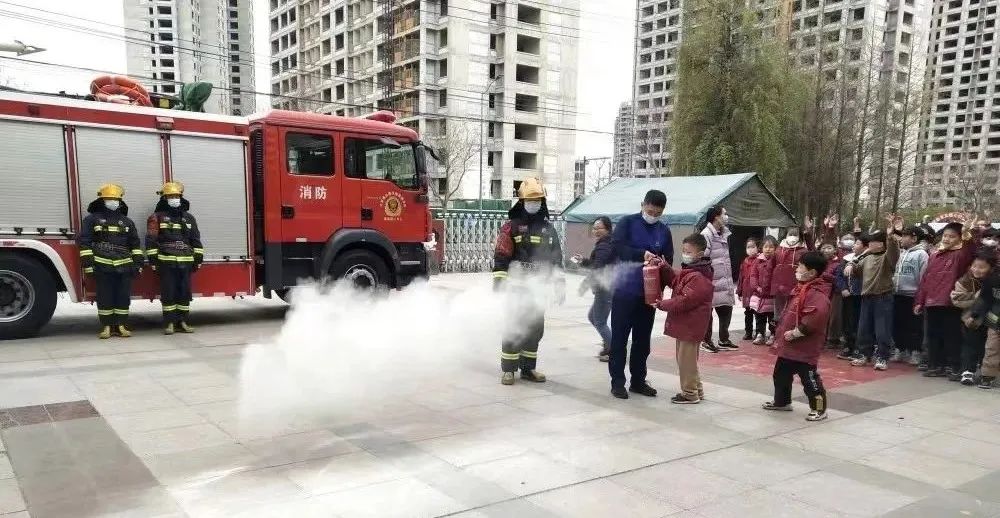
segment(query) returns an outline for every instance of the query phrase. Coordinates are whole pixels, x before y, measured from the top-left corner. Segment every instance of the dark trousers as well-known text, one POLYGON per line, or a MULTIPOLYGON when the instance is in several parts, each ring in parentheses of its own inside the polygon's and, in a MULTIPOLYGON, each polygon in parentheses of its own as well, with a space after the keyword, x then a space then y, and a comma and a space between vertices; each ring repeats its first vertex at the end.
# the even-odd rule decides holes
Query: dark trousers
POLYGON ((755 312, 754 314, 756 322, 756 332, 759 336, 770 332, 773 336, 775 329, 774 312, 759 313, 755 312))
POLYGON ((913 314, 914 296, 895 295, 893 315, 894 329, 893 335, 896 348, 904 352, 922 351, 923 327, 922 316, 913 314))
MULTIPOLYGON (((729 329, 731 323, 733 310, 733 306, 718 306, 714 308, 719 320, 719 342, 726 342, 730 340, 729 329)), ((712 322, 710 319, 704 340, 711 343, 713 334, 712 331, 712 322)))
MULTIPOLYGON (((749 308, 745 308, 744 311, 745 331, 745 335, 751 337, 755 336, 754 331, 754 327, 756 320, 756 313, 753 309, 749 308)), ((764 328, 759 327, 760 331, 762 332, 764 328)))
POLYGON ((857 352, 857 341, 860 316, 861 298, 858 296, 851 296, 842 299, 843 305, 843 316, 842 320, 843 326, 844 346, 853 352, 857 352))
POLYGON ((615 294, 612 299, 611 324, 612 335, 609 364, 609 371, 612 386, 624 386, 626 380, 624 371, 627 357, 633 386, 646 383, 647 367, 647 359, 650 352, 650 343, 655 314, 655 309, 645 303, 643 296, 615 294), (631 354, 627 351, 627 344, 630 334, 632 339, 631 354))
POLYGON ((588 314, 588 320, 597 331, 601 337, 603 346, 609 348, 612 340, 612 333, 608 321, 611 311, 612 305, 611 294, 604 290, 596 290, 594 293, 594 300, 588 314))
POLYGON ((164 324, 186 322, 190 311, 190 303, 192 299, 191 288, 191 270, 186 268, 179 268, 166 266, 158 268, 160 281, 160 295, 164 324))
POLYGON ((963 326, 963 340, 961 354, 960 364, 956 370, 961 371, 976 372, 982 362, 985 351, 985 346, 988 329, 986 325, 982 325, 975 329, 970 329, 963 326))
POLYGON ((132 278, 132 273, 107 272, 97 271, 95 275, 96 291, 96 303, 98 308, 99 322, 103 326, 127 325, 129 313, 132 278))
POLYGON ((544 308, 536 303, 529 290, 513 288, 509 295, 511 307, 510 315, 514 324, 506 333, 502 342, 501 367, 503 372, 515 372, 520 367, 522 371, 535 370, 537 363, 539 345, 544 333, 544 308))
POLYGON ((962 339, 961 309, 954 307, 931 307, 926 309, 927 317, 928 347, 928 364, 930 368, 936 369, 957 366, 960 354, 962 339))
POLYGON ((810 408, 815 411, 826 412, 826 392, 816 366, 803 362, 779 357, 774 365, 773 378, 775 392, 773 403, 777 406, 783 406, 791 404, 792 387, 795 375, 799 377, 809 401, 810 408))
POLYGON ((881 360, 888 360, 893 341, 892 331, 893 297, 891 293, 879 295, 867 295, 861 297, 861 306, 858 331, 858 349, 868 358, 873 358, 881 360))

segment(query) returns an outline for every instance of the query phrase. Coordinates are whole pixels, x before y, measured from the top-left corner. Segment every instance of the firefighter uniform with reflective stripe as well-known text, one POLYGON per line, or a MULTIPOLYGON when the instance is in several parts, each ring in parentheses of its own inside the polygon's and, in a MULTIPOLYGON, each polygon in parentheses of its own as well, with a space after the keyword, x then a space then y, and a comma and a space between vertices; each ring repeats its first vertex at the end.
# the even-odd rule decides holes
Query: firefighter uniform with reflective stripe
POLYGON ((509 211, 510 221, 504 224, 497 239, 495 250, 493 273, 495 288, 506 288, 510 304, 507 316, 509 320, 503 340, 501 358, 502 382, 507 385, 513 382, 512 374, 520 368, 522 378, 539 382, 546 380, 544 375, 536 371, 539 344, 543 336, 546 299, 537 283, 541 282, 546 287, 554 282, 559 299, 564 297, 565 287, 562 271, 562 252, 558 233, 549 220, 544 198, 532 198, 530 194, 545 194, 537 180, 530 184, 524 181, 520 192, 522 199, 509 211), (533 213, 526 210, 525 203, 532 205, 533 213), (537 193, 531 191, 532 186, 537 189, 537 193))
POLYGON ((155 212, 148 218, 146 240, 147 253, 150 262, 159 273, 160 283, 160 294, 164 323, 169 333, 173 328, 172 324, 180 324, 185 332, 190 329, 187 325, 192 297, 191 288, 191 276, 201 265, 204 253, 199 230, 195 218, 187 212, 190 206, 188 200, 180 197, 181 187, 171 187, 173 183, 165 185, 155 212), (171 207, 169 201, 170 196, 180 200, 178 207, 171 207))
POLYGON ((119 197, 124 193, 118 186, 116 191, 105 185, 98 195, 118 194, 118 197, 97 198, 88 207, 88 214, 83 221, 78 239, 81 261, 85 274, 92 274, 95 281, 99 320, 103 329, 101 337, 108 338, 112 327, 122 336, 129 336, 128 330, 124 326, 128 323, 132 278, 139 273, 144 262, 144 255, 134 222, 127 217, 128 207, 119 197), (109 207, 107 201, 118 206, 113 209, 109 207))

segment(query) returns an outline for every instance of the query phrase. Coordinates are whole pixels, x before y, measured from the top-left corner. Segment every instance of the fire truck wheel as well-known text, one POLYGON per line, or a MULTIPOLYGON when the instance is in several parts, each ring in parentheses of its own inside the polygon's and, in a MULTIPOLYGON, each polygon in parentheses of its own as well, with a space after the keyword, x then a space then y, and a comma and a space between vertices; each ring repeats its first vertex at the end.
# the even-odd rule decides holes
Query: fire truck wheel
POLYGON ((20 254, 0 253, 0 337, 14 339, 35 336, 38 332, 51 318, 56 306, 56 284, 48 270, 35 259, 20 254))
POLYGON ((369 290, 388 287, 391 281, 389 269, 381 258, 372 252, 365 250, 350 250, 337 257, 331 268, 331 275, 334 280, 345 280, 358 289, 369 290))

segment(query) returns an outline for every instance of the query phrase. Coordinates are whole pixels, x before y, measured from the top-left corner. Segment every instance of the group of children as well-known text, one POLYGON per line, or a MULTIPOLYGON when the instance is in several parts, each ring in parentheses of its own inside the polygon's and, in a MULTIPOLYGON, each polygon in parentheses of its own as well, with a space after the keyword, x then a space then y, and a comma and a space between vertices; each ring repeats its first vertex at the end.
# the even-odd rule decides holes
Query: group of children
MULTIPOLYGON (((817 369, 823 347, 841 349, 837 357, 859 367, 871 364, 875 370, 886 370, 891 362, 909 361, 928 377, 946 377, 951 381, 993 389, 1000 371, 1000 232, 984 223, 950 223, 937 233, 926 223, 904 228, 900 217, 889 216, 886 227, 863 233, 856 217, 854 231, 838 239, 826 239, 817 252, 808 229, 790 229, 782 242, 771 236, 747 239, 747 256, 741 267, 736 291, 745 309, 745 340, 773 348, 777 358, 773 373, 775 397, 762 405, 765 410, 791 411, 792 378, 799 376, 810 402, 809 421, 826 419, 826 393, 817 369)), ((665 264, 660 272, 663 283, 671 288, 671 297, 654 305, 668 313, 665 334, 676 339, 681 391, 670 401, 680 404, 698 403, 705 396, 697 368, 698 347, 712 314, 712 269, 703 256, 707 245, 703 236, 696 234, 684 238, 682 268, 675 270, 665 264)))

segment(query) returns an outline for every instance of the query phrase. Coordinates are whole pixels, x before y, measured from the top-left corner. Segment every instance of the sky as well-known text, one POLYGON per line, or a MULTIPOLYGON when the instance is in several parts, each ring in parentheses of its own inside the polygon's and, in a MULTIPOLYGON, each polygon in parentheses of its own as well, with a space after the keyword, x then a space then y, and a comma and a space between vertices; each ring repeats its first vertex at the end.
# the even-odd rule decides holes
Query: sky
MULTIPOLYGON (((124 74, 126 70, 125 44, 121 38, 123 21, 122 0, 0 0, 0 42, 22 41, 27 44, 45 48, 44 52, 21 57, 28 60, 93 69, 101 72, 79 71, 0 59, 0 83, 36 91, 87 93, 90 81, 104 72, 124 74), (91 29, 100 33, 55 27, 39 18, 91 29), (31 16, 35 21, 19 19, 18 16, 31 16)), ((577 128, 611 133, 619 104, 630 100, 635 9, 613 9, 608 0, 580 0, 579 37, 577 128)), ((268 91, 270 71, 267 65, 268 33, 267 13, 261 8, 255 14, 255 50, 261 53, 256 59, 257 91, 268 91)), ((577 156, 611 156, 613 147, 612 135, 578 131, 576 143, 577 156)), ((267 6, 265 1, 256 1, 255 6, 267 6)), ((630 3, 623 0, 614 0, 613 4, 630 3)), ((550 0, 544 3, 556 5, 555 1, 550 0)), ((15 57, 3 52, 2 57, 15 57)))

